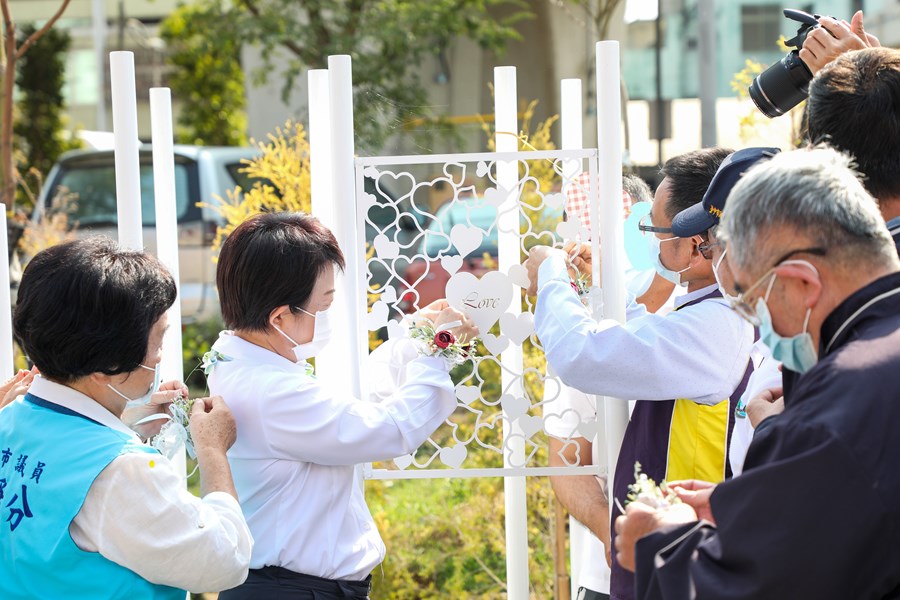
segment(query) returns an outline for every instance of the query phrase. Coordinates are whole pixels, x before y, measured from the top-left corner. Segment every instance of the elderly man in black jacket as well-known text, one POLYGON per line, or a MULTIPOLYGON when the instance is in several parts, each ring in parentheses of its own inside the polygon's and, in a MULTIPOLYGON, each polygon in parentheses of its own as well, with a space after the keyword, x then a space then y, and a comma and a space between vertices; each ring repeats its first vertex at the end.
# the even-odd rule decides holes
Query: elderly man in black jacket
POLYGON ((876 203, 864 189, 845 156, 827 148, 786 152, 749 171, 732 191, 720 230, 727 241, 734 279, 740 294, 733 307, 759 328, 761 336, 778 357, 801 373, 791 402, 781 415, 756 431, 741 477, 714 486, 700 482, 677 482, 675 490, 684 502, 656 510, 634 501, 616 523, 618 556, 622 564, 636 569, 637 599, 826 599, 900 598, 900 347, 900 260, 876 203))

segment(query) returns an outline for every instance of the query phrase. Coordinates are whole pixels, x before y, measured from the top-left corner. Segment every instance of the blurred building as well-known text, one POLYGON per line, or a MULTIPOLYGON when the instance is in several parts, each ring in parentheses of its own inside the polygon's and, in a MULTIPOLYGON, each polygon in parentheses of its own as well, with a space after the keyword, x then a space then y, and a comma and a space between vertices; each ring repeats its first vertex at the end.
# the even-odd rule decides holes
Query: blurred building
MULTIPOLYGON (((701 66, 713 80, 706 97, 715 97, 715 141, 722 145, 738 146, 760 143, 788 146, 796 132, 788 116, 770 121, 755 112, 749 100, 739 102, 730 84, 749 58, 768 66, 785 54, 775 44, 779 36, 792 37, 798 25, 781 16, 785 6, 847 19, 858 8, 865 10, 867 30, 879 37, 884 45, 900 46, 900 0, 799 0, 794 6, 765 0, 662 0, 657 24, 657 0, 622 0, 611 20, 608 37, 622 42, 622 69, 629 101, 627 108, 627 162, 650 167, 663 158, 701 146, 700 124, 701 66), (701 1, 711 4, 712 50, 701 56, 701 1), (657 28, 659 35, 659 80, 657 84, 657 28), (660 153, 657 137, 664 139, 660 153)), ((436 141, 430 150, 441 152, 484 150, 484 140, 479 115, 492 115, 493 100, 489 87, 495 66, 512 65, 518 68, 518 91, 522 108, 530 100, 539 99, 536 122, 559 112, 559 80, 574 77, 583 79, 585 145, 596 145, 593 66, 596 31, 591 12, 574 0, 527 0, 535 18, 519 23, 522 41, 510 43, 502 57, 486 52, 468 40, 457 40, 417 65, 422 81, 426 83, 433 112, 457 121, 456 134, 436 141)), ((180 0, 73 0, 57 26, 67 29, 73 38, 67 61, 66 94, 70 124, 86 130, 112 130, 109 98, 108 51, 122 49, 135 51, 140 135, 149 139, 148 88, 167 82, 166 49, 157 34, 158 23, 176 7, 180 0)), ((251 136, 260 138, 290 117, 306 120, 306 77, 300 77, 288 103, 282 102, 277 71, 266 85, 254 86, 248 77, 248 112, 251 136)), ((45 22, 62 0, 9 0, 16 23, 45 22)), ((418 153, 429 150, 415 146, 407 135, 397 135, 384 152, 418 153)), ((242 57, 247 73, 262 64, 257 51, 249 47, 242 57)), ((407 133, 406 126, 398 125, 398 133, 407 133)), ((599 0, 587 0, 594 9, 599 0)))

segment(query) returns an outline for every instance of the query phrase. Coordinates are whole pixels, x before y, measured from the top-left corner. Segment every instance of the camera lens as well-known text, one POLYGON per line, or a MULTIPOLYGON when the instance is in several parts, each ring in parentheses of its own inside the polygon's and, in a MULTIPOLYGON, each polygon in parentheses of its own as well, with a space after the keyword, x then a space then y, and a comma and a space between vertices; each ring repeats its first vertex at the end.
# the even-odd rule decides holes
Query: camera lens
POLYGON ((771 118, 779 116, 789 111, 805 99, 808 94, 808 85, 812 78, 811 72, 799 57, 797 51, 792 51, 755 78, 749 89, 750 97, 762 113, 771 118))

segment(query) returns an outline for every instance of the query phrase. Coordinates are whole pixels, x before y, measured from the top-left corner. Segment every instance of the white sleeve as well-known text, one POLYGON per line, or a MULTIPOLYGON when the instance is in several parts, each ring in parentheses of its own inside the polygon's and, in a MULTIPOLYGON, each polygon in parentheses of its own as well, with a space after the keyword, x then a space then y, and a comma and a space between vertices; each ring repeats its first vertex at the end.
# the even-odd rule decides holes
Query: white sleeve
POLYGON ((150 582, 188 590, 195 593, 219 591, 237 586, 247 579, 253 540, 236 499, 224 492, 212 492, 200 500, 185 489, 183 480, 164 456, 145 453, 128 453, 114 459, 95 479, 79 512, 70 524, 70 533, 77 546, 86 551, 99 553, 113 562, 133 571, 150 582))
MULTIPOLYGON (((455 391, 444 360, 438 357, 419 357, 403 365, 395 378, 402 383, 393 394, 380 402, 361 401, 351 396, 343 397, 337 396, 314 380, 306 380, 297 387, 297 380, 289 377, 273 378, 262 395, 267 401, 259 406, 259 420, 273 457, 304 461, 324 465, 350 465, 389 459, 411 452, 424 442, 457 407, 455 391)), ((409 358, 400 347, 394 358, 409 358)))
POLYGON ((539 272, 539 291, 535 313, 535 328, 551 367, 566 384, 587 393, 632 400, 663 400, 685 397, 702 404, 715 404, 730 396, 740 381, 746 368, 753 339, 752 329, 724 304, 717 302, 706 302, 661 316, 649 313, 624 325, 612 320, 593 321, 572 291, 565 276, 565 266, 561 259, 550 257, 541 266, 539 272))

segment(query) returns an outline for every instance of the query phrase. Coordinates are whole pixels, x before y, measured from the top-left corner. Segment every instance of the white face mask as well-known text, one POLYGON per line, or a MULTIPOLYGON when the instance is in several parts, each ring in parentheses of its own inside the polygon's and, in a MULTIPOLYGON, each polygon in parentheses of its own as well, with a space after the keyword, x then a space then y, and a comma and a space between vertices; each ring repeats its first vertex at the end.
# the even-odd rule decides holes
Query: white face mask
POLYGON ((301 308, 295 307, 299 310, 315 319, 313 339, 309 342, 304 344, 299 344, 291 338, 279 328, 273 324, 273 326, 277 331, 294 345, 293 350, 296 362, 304 361, 316 355, 326 346, 330 339, 332 331, 328 315, 330 310, 321 310, 314 314, 307 311, 301 308))
POLYGON ((159 363, 154 368, 148 367, 140 363, 138 367, 155 372, 154 380, 149 389, 144 395, 136 399, 132 399, 122 393, 110 384, 107 384, 109 388, 121 397, 126 400, 126 404, 125 409, 147 405, 150 401, 152 395, 159 389, 161 378, 159 363))

